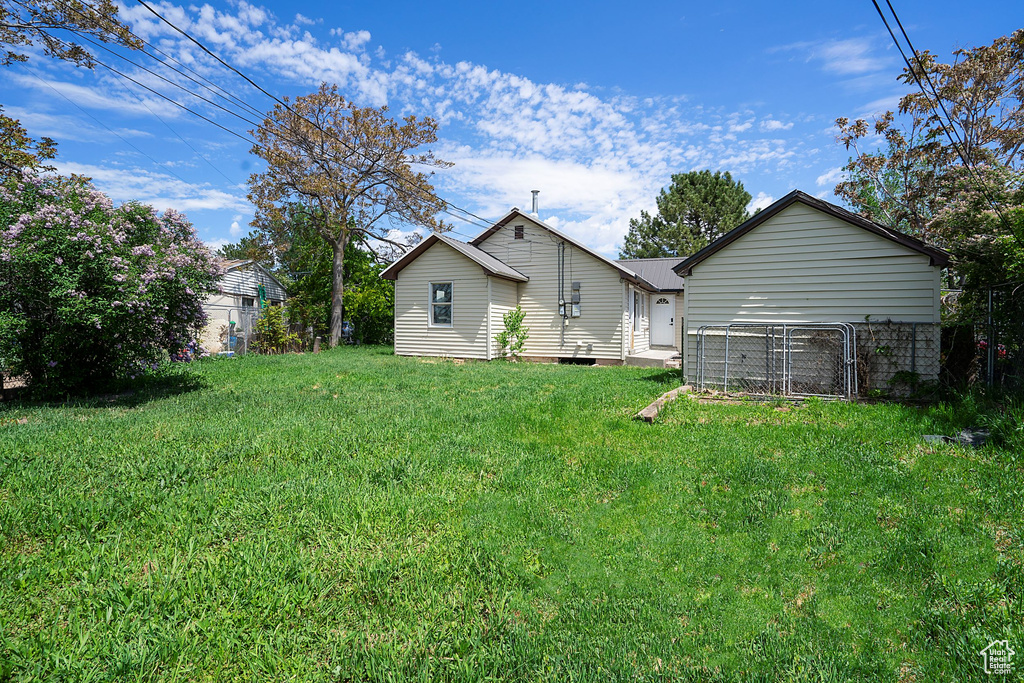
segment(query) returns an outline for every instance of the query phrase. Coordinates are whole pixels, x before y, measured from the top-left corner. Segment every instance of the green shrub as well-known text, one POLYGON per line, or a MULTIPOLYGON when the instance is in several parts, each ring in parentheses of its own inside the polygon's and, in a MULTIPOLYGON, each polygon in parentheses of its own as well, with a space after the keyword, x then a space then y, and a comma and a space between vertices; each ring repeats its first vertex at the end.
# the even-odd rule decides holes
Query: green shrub
POLYGON ((523 325, 525 315, 519 305, 515 309, 507 312, 503 315, 504 330, 496 335, 495 339, 499 346, 502 356, 517 359, 525 347, 525 342, 529 337, 528 328, 523 325))
POLYGON ((283 308, 279 306, 272 306, 264 309, 261 315, 256 321, 253 338, 250 344, 253 351, 259 353, 281 353, 301 350, 301 340, 297 334, 290 334, 283 313, 283 308))
POLYGON ((203 307, 204 294, 213 290, 220 269, 183 214, 169 210, 158 216, 152 207, 130 202, 119 207, 82 177, 17 177, 6 179, 0 189, 0 370, 27 377, 34 395, 60 395, 100 390, 117 381, 155 370, 166 356, 178 353, 198 337, 207 320, 203 307))

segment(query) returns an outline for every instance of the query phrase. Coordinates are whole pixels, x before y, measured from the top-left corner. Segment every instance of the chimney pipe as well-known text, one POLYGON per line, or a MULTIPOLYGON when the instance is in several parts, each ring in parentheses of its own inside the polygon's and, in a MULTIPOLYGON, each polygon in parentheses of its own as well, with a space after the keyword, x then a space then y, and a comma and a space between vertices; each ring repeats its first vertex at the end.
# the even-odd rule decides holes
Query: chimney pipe
POLYGON ((534 217, 539 217, 539 211, 538 200, 539 190, 531 190, 532 196, 532 210, 531 212, 534 217))

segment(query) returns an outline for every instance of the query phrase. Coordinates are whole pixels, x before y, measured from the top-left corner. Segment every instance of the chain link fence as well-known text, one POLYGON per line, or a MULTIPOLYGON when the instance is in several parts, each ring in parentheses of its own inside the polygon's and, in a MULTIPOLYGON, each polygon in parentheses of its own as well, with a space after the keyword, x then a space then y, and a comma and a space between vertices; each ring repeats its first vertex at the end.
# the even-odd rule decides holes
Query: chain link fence
POLYGON ((810 323, 787 325, 736 324, 704 326, 697 331, 697 382, 701 391, 712 388, 758 395, 781 395, 851 398, 857 395, 856 350, 856 329, 847 323, 810 323))
POLYGON ((869 321, 854 323, 819 323, 772 325, 741 324, 706 326, 697 331, 697 388, 762 395, 815 396, 850 399, 859 396, 877 396, 908 397, 936 388, 943 374, 942 329, 940 324, 893 321, 869 321))

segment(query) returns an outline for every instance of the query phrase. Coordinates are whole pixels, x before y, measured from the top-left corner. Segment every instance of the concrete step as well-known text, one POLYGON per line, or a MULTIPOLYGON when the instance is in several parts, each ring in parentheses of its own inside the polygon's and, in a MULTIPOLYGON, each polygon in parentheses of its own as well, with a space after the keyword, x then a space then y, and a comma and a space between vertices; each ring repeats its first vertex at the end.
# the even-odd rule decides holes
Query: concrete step
POLYGON ((681 368, 681 357, 678 351, 674 349, 667 349, 653 348, 639 353, 628 355, 625 362, 626 365, 640 367, 669 368, 681 368))

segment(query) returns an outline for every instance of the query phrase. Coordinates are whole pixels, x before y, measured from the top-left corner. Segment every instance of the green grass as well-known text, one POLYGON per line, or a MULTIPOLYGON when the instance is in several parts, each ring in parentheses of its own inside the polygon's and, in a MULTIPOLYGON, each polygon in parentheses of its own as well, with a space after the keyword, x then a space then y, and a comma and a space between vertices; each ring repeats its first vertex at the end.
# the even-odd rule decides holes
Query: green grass
POLYGON ((677 381, 661 370, 438 362, 393 357, 389 349, 347 347, 315 356, 255 357, 199 363, 197 385, 64 406, 0 405, 0 680, 449 680, 942 681, 983 679, 978 652, 997 637, 1024 652, 1024 471, 1011 445, 972 450, 922 442, 921 434, 949 432, 969 417, 956 408, 840 404, 703 404, 688 398, 670 405, 652 426, 630 416, 677 381))

